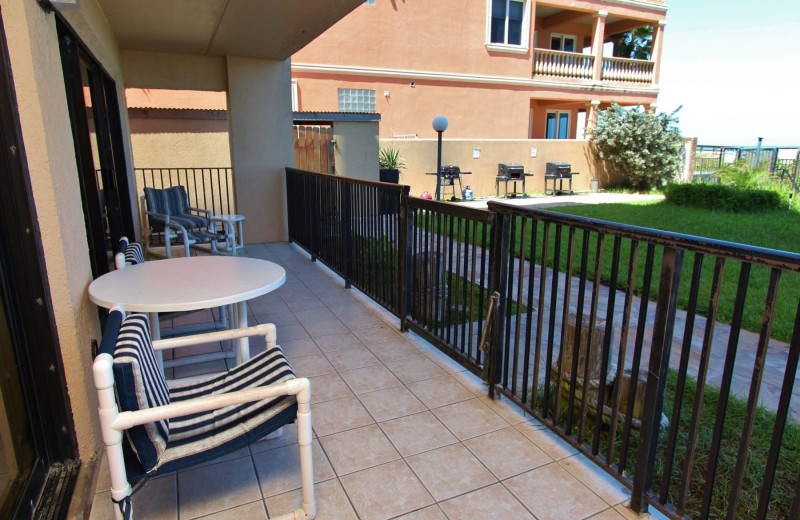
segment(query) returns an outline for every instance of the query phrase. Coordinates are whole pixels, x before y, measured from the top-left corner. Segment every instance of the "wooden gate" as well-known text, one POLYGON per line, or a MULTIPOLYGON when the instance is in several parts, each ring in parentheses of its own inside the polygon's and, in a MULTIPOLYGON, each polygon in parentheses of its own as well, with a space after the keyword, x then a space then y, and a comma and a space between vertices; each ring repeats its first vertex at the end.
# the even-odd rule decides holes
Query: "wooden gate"
POLYGON ((331 126, 316 126, 294 125, 294 136, 295 168, 304 170, 322 173, 335 174, 333 147, 333 131, 331 126))

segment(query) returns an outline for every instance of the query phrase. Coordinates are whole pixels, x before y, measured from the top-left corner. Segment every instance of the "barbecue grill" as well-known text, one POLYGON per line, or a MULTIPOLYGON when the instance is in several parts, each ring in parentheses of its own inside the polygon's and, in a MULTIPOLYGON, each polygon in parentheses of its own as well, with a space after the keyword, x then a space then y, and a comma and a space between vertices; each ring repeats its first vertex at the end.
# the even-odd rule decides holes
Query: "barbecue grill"
POLYGON ((548 181, 552 182, 551 192, 554 196, 557 193, 565 193, 572 194, 572 176, 577 173, 572 172, 570 164, 562 162, 546 162, 545 183, 545 194, 548 194, 548 181), (563 186, 563 182, 565 179, 569 181, 568 185, 569 189, 564 191, 563 186), (556 189, 556 181, 560 183, 557 191, 556 189))
POLYGON ((510 163, 498 163, 498 171, 496 179, 496 196, 499 197, 499 186, 502 181, 505 186, 505 198, 509 197, 508 188, 508 183, 512 182, 512 188, 516 191, 516 182, 522 182, 522 192, 520 193, 513 191, 512 196, 520 194, 525 198, 525 177, 534 175, 529 173, 525 173, 523 165, 510 163))
MULTIPOLYGON (((442 165, 441 169, 440 184, 442 188, 441 198, 445 198, 443 192, 445 187, 450 187, 452 191, 451 201, 457 199, 455 184, 457 182, 459 186, 459 191, 458 189, 459 196, 463 193, 462 178, 461 176, 467 174, 471 174, 471 172, 461 171, 459 166, 451 165, 442 165)), ((430 172, 426 175, 437 175, 437 172, 430 172)))

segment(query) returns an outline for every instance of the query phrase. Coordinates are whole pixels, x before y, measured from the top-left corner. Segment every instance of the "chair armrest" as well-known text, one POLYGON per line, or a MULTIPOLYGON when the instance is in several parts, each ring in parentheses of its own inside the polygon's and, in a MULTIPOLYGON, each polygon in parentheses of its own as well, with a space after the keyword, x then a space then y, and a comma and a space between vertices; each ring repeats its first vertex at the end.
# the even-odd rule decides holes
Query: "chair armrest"
POLYGON ((277 334, 275 325, 271 323, 266 323, 242 329, 232 329, 207 333, 156 340, 152 341, 154 350, 165 350, 207 343, 244 338, 254 336, 264 336, 268 344, 275 342, 277 334))
POLYGON ((193 207, 189 207, 188 209, 189 211, 193 211, 199 213, 205 214, 205 216, 209 219, 213 217, 213 211, 200 208, 193 207))
POLYGON ((211 216, 210 220, 215 223, 219 223, 223 225, 225 235, 230 236, 234 234, 233 224, 230 220, 218 217, 211 216))
POLYGON ((134 426, 145 424, 172 418, 184 416, 270 398, 287 395, 298 395, 298 402, 307 403, 310 399, 310 381, 306 378, 297 378, 278 384, 192 399, 180 402, 136 411, 120 412, 111 427, 116 430, 126 430, 134 426))

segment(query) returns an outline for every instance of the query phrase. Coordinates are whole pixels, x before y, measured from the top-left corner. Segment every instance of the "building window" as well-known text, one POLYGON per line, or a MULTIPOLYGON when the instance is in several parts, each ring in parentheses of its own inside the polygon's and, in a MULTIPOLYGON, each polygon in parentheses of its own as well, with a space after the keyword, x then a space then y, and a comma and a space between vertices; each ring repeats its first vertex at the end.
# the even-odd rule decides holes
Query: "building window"
POLYGON ((493 50, 502 50, 527 49, 529 36, 529 2, 518 0, 488 0, 488 10, 487 45, 493 50))
POLYGON ((555 34, 555 33, 551 35, 551 40, 550 49, 555 50, 567 52, 576 52, 576 37, 571 35, 555 34))
POLYGON ((365 4, 370 5, 374 5, 375 1, 376 0, 365 0, 364 3, 365 4))
POLYGON ((566 111, 548 110, 546 114, 546 126, 545 139, 569 139, 570 123, 570 112, 566 111))
POLYGON ((361 89, 338 89, 338 103, 340 112, 375 112, 376 108, 375 101, 375 90, 361 89))

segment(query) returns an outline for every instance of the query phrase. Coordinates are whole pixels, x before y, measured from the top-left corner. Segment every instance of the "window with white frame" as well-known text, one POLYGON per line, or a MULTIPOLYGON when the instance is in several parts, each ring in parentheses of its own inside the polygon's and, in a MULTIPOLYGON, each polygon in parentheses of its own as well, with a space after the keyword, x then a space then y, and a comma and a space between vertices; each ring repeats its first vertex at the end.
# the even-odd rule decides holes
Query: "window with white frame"
POLYGON ((363 89, 356 89, 340 88, 338 91, 338 103, 340 112, 375 112, 376 108, 375 97, 375 90, 363 89))
POLYGON ((546 114, 545 137, 547 139, 569 139, 570 127, 570 111, 551 110, 547 110, 546 114))
POLYGON ((559 34, 553 33, 551 36, 550 50, 557 50, 567 52, 577 52, 576 49, 577 49, 576 42, 577 40, 575 36, 569 35, 559 34))
POLYGON ((526 0, 488 0, 487 33, 487 45, 494 50, 527 50, 529 38, 530 12, 530 2, 526 0))

